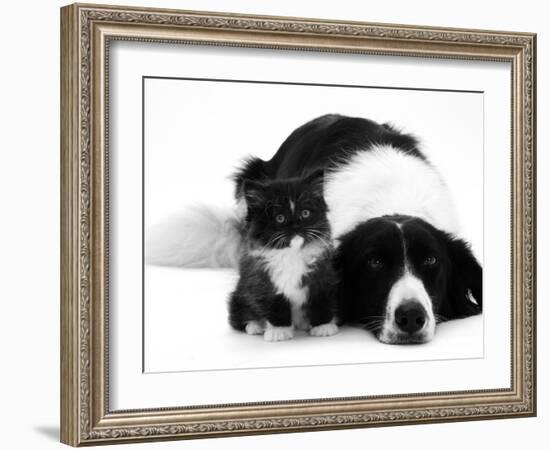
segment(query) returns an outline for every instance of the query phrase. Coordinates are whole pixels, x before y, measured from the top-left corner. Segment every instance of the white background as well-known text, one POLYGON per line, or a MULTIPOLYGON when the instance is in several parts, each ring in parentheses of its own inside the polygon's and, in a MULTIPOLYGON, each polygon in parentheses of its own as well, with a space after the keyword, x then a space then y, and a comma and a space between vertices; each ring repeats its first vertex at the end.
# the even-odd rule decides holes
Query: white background
MULTIPOLYGON (((5 309, 1 317, 2 369, 0 377, 3 429, 11 432, 3 434, 3 448, 60 448, 58 443, 59 315, 58 301, 59 225, 58 94, 59 76, 58 1, 4 5, 4 16, 10 18, 2 27, 3 68, 1 74, 2 162, 0 166, 0 179, 4 215, 1 223, 2 275, 2 298, 5 309)), ((548 240, 543 230, 548 229, 548 213, 540 200, 539 221, 539 325, 539 418, 329 432, 166 443, 142 444, 144 448, 259 448, 302 447, 332 448, 337 445, 358 448, 417 444, 423 448, 440 449, 443 444, 449 449, 478 448, 485 443, 499 448, 540 447, 535 438, 545 436, 550 425, 548 412, 547 347, 550 337, 544 323, 549 311, 544 301, 549 286, 543 275, 547 269, 548 240)), ((550 67, 545 56, 548 52, 547 14, 543 9, 543 2, 493 2, 489 4, 466 0, 455 5, 430 2, 391 1, 365 4, 348 0, 316 4, 304 1, 216 1, 212 0, 145 2, 135 0, 134 5, 251 12, 255 13, 334 18, 386 22, 534 31, 539 33, 539 81, 550 77, 550 67)), ((539 149, 546 147, 548 138, 542 125, 548 122, 548 88, 542 81, 539 85, 539 149)), ((548 154, 540 150, 539 173, 544 174, 548 164, 548 154)), ((539 187, 539 199, 548 189, 548 178, 541 175, 539 187)))
MULTIPOLYGON (((371 118, 381 123, 392 121, 405 131, 414 131, 422 139, 421 148, 440 171, 454 198, 464 231, 461 235, 470 243, 483 265, 483 115, 484 97, 483 93, 427 91, 199 81, 194 80, 146 79, 145 84, 145 216, 146 243, 149 226, 198 203, 212 205, 233 206, 233 183, 229 176, 244 157, 252 154, 268 160, 294 127, 328 112, 371 118)), ((483 357, 483 338, 482 317, 440 327, 433 343, 420 346, 390 346, 377 343, 361 332, 344 327, 338 335, 329 339, 313 339, 298 334, 292 342, 271 345, 258 337, 248 337, 231 330, 227 321, 226 302, 236 283, 236 271, 186 269, 174 270, 145 265, 144 368, 148 372, 187 370, 284 366, 479 357, 483 357)), ((291 74, 275 74, 268 67, 269 79, 300 75, 302 79, 330 71, 319 67, 324 60, 334 67, 334 59, 323 54, 314 56, 302 69, 295 60, 291 74)), ((372 57, 370 66, 360 57, 349 55, 341 60, 351 60, 360 70, 345 66, 337 69, 336 73, 359 73, 402 72, 385 66, 389 58, 372 57)), ((509 65, 491 63, 488 78, 494 86, 494 76, 499 72, 505 91, 509 85, 509 65)), ((206 48, 218 66, 245 65, 220 61, 225 49, 206 48)), ((112 118, 115 130, 121 118, 132 115, 120 104, 112 118)), ((439 63, 450 71, 465 64, 433 61, 429 70, 439 63)), ((195 62, 186 62, 183 75, 197 72, 195 62)), ((187 48, 178 47, 168 62, 187 54, 187 48)), ((121 137, 111 148, 112 156, 126 145, 121 137)), ((165 74, 161 63, 146 66, 156 74, 165 74)), ((508 129, 509 113, 501 106, 504 128, 508 129)), ((501 160, 502 148, 493 146, 497 160, 501 160)), ((141 155, 134 151, 124 154, 139 161, 141 155)), ((455 87, 456 76, 447 78, 448 87, 455 87)), ((484 89, 482 76, 470 75, 484 89)), ((380 74, 387 84, 396 83, 388 75, 380 74)), ((497 250, 505 257, 510 251, 499 245, 497 250)), ((133 164, 122 159, 117 165, 127 168, 133 164)), ((422 76, 422 86, 431 84, 431 79, 422 76)), ((113 207, 125 201, 111 197, 113 207)), ((119 57, 118 51, 111 50, 111 61, 119 57)), ((487 158, 489 168, 500 167, 487 158)), ((503 174, 509 175, 509 168, 502 165, 503 174)), ((121 231, 126 235, 131 222, 121 231)), ((237 55, 243 50, 235 48, 232 53, 237 55)), ((492 288, 486 297, 494 297, 492 288)), ((135 198, 136 189, 129 193, 135 198)), ((139 229, 141 221, 133 225, 139 229)))

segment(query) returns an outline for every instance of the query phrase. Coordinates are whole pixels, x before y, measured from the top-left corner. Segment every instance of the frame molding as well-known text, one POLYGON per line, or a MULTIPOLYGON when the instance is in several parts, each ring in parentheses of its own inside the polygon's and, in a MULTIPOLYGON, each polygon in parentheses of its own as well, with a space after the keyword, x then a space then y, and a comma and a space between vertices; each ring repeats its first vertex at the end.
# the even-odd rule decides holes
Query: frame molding
POLYGON ((134 441, 237 435, 527 416, 536 415, 536 186, 535 135, 536 34, 305 19, 77 4, 61 8, 61 441, 73 446, 134 441), (512 67, 512 378, 511 389, 309 401, 113 412, 109 410, 108 387, 108 147, 107 72, 109 42, 114 39, 213 45, 424 57, 508 61, 512 67))

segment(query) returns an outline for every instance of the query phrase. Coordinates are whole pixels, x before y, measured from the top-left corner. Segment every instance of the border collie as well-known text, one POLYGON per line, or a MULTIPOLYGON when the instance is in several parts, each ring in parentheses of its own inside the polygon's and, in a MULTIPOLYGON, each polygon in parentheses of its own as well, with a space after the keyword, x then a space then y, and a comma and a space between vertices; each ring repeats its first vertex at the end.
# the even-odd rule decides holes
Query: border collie
POLYGON ((482 309, 482 269, 466 242, 458 237, 458 222, 449 190, 438 172, 421 152, 414 137, 400 132, 388 124, 379 124, 368 119, 329 114, 315 119, 299 127, 287 137, 271 160, 249 159, 235 177, 237 207, 230 211, 219 211, 209 208, 198 208, 149 232, 146 250, 148 263, 192 267, 235 267, 238 260, 241 226, 246 210, 241 188, 244 180, 280 179, 304 176, 319 168, 325 171, 324 194, 328 209, 328 217, 336 249, 335 265, 339 274, 338 293, 340 309, 340 323, 360 324, 374 333, 381 342, 392 344, 426 343, 432 339, 438 322, 479 314, 482 309))

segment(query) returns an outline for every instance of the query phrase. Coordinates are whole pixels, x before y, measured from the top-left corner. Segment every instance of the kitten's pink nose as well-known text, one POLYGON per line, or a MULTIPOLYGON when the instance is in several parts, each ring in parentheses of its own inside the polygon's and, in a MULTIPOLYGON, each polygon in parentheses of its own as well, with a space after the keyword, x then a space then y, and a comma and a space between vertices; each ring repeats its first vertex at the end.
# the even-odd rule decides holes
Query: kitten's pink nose
POLYGON ((304 242, 304 238, 302 236, 298 235, 297 235, 293 237, 290 242, 290 247, 293 248, 297 248, 295 249, 301 248, 304 242))

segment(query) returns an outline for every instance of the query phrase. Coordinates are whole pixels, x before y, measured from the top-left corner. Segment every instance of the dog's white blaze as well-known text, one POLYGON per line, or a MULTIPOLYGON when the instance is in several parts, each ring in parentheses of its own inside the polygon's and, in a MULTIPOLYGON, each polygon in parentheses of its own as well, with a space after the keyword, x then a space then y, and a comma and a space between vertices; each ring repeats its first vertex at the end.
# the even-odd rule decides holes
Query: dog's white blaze
POLYGON ((391 146, 376 146, 366 151, 360 151, 328 175, 325 180, 325 197, 328 207, 328 218, 335 238, 350 231, 361 222, 380 216, 396 214, 420 217, 438 228, 453 234, 459 234, 459 226, 450 191, 435 168, 420 158, 409 155, 391 146))
POLYGON ((324 251, 324 247, 318 243, 311 243, 303 246, 304 239, 300 236, 295 236, 292 240, 290 246, 282 249, 252 250, 252 254, 260 257, 265 264, 271 280, 276 288, 278 294, 283 294, 289 301, 291 305, 293 324, 300 329, 307 329, 308 325, 304 317, 303 306, 308 297, 308 288, 302 285, 302 278, 311 270, 311 266, 315 261, 324 251))
POLYGON ((380 340, 384 342, 392 343, 398 334, 403 333, 395 326, 395 312, 399 306, 406 302, 415 301, 421 304, 424 308, 427 314, 426 321, 422 329, 418 332, 424 341, 428 341, 432 339, 435 332, 435 319, 431 299, 424 286, 423 282, 406 268, 404 274, 395 282, 390 291, 386 308, 386 316, 380 336, 380 340))

